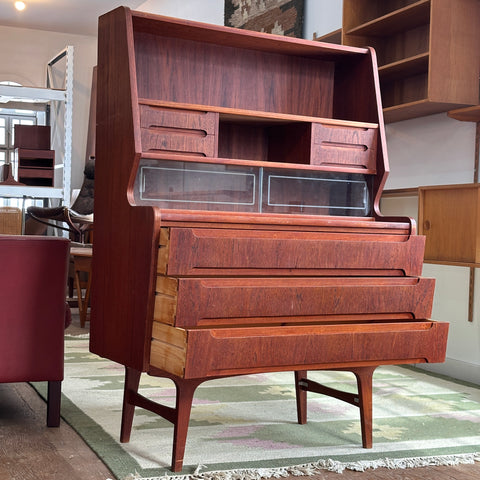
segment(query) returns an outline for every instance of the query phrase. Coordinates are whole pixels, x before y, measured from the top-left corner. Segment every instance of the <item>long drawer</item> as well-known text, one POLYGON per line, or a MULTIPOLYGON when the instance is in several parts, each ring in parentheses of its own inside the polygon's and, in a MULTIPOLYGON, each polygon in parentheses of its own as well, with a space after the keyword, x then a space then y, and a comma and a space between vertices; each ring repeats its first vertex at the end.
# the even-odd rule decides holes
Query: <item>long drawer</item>
POLYGON ((151 367, 167 371, 184 378, 196 378, 270 371, 304 369, 329 369, 364 365, 433 362, 444 362, 447 339, 448 324, 428 321, 421 322, 337 324, 331 325, 262 327, 185 330, 154 322, 150 362, 151 367))
POLYGON ((174 276, 277 275, 344 275, 419 276, 423 267, 424 237, 376 233, 366 234, 337 233, 333 234, 317 232, 245 230, 197 228, 163 228, 157 267, 159 274, 174 276))
POLYGON ((357 321, 359 316, 366 318, 424 319, 430 317, 434 288, 434 279, 397 277, 349 278, 338 277, 246 278, 185 278, 179 279, 158 277, 155 304, 154 320, 181 328, 214 326, 319 323, 335 320, 345 322, 357 321))

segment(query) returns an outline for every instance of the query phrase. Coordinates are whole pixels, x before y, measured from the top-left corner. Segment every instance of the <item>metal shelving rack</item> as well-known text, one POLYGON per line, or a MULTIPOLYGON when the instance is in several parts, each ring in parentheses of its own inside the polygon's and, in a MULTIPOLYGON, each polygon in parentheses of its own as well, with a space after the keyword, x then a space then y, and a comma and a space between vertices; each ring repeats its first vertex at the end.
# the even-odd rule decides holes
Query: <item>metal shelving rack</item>
POLYGON ((49 61, 47 67, 46 88, 23 86, 0 85, 0 97, 26 99, 34 101, 42 101, 46 103, 47 122, 52 128, 52 138, 59 137, 64 145, 57 145, 53 141, 53 146, 56 152, 56 158, 62 160, 54 165, 56 169, 62 168, 63 172, 61 185, 52 187, 16 185, 0 185, 0 197, 32 198, 37 199, 59 199, 63 205, 69 206, 71 195, 71 167, 72 145, 73 99, 73 62, 74 46, 68 46, 49 61), (54 70, 61 59, 65 59, 65 70, 63 75, 60 79, 56 77, 54 70), (63 110, 63 118, 60 126, 58 120, 61 116, 61 110, 63 110), (56 86, 59 80, 64 84, 56 86))

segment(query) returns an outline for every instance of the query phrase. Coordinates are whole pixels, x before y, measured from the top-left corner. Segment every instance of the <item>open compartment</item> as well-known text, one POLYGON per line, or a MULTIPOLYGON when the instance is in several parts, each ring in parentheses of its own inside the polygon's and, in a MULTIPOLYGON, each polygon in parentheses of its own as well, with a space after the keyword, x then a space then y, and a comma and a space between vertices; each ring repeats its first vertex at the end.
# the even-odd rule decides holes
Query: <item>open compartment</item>
POLYGON ((348 21, 344 26, 347 32, 361 25, 369 23, 379 18, 393 14, 400 10, 406 9, 407 11, 412 9, 405 7, 417 6, 422 4, 429 3, 429 0, 382 0, 378 1, 364 0, 350 0, 345 5, 345 9, 348 9, 348 15, 346 15, 348 21))
POLYGON ((417 102, 428 98, 428 79, 427 74, 418 74, 385 83, 383 87, 382 96, 384 108, 395 106, 412 102, 417 102))

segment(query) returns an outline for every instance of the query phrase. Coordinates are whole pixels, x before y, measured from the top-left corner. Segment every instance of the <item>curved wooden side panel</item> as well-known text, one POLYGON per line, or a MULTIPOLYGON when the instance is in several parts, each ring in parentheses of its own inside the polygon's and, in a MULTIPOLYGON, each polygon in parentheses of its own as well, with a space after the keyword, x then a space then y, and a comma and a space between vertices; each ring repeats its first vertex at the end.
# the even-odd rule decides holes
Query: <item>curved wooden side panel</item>
POLYGON ((120 7, 106 17, 101 17, 99 21, 98 52, 98 92, 96 146, 94 214, 95 218, 95 238, 93 250, 91 303, 90 350, 96 354, 141 371, 146 369, 150 350, 151 322, 153 307, 155 272, 159 234, 157 213, 152 207, 132 207, 128 200, 137 159, 136 151, 140 144, 140 129, 138 123, 138 108, 136 97, 135 61, 133 51, 133 34, 130 10, 120 7))

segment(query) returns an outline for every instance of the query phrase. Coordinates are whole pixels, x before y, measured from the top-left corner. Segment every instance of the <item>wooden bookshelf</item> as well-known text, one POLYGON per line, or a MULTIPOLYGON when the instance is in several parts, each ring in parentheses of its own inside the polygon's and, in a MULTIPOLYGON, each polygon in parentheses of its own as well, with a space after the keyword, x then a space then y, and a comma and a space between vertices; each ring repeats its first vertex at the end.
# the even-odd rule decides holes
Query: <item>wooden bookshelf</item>
POLYGON ((394 122, 477 104, 479 96, 479 79, 480 63, 478 59, 480 4, 477 0, 460 0, 453 2, 449 0, 344 0, 342 44, 353 46, 373 46, 377 53, 385 122, 394 122))

